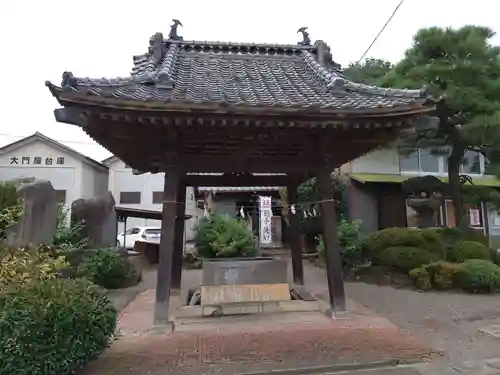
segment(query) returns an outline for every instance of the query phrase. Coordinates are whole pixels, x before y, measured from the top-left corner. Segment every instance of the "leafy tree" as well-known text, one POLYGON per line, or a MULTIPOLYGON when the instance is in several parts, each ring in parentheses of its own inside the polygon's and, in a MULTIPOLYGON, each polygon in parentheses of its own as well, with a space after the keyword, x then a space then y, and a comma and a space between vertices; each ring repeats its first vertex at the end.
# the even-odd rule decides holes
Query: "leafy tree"
POLYGON ((362 62, 352 63, 345 69, 343 71, 344 75, 350 80, 358 83, 362 83, 370 85, 373 85, 380 81, 386 74, 390 72, 393 67, 393 64, 385 60, 372 58, 368 58, 362 62))
MULTIPOLYGON (((296 211, 300 218, 301 231, 305 236, 305 244, 310 251, 315 251, 317 243, 317 237, 322 231, 319 213, 319 193, 316 188, 316 179, 313 178, 300 184, 297 190, 297 204, 296 211)), ((334 173, 332 176, 332 183, 331 187, 338 221, 345 214, 346 208, 344 200, 344 192, 346 188, 346 182, 340 174, 334 173)), ((288 199, 285 187, 280 190, 280 200, 283 208, 282 213, 286 222, 288 223, 288 199)))
POLYGON ((220 258, 251 257, 258 255, 257 245, 253 234, 244 220, 235 219, 226 215, 212 215, 208 218, 205 218, 199 221, 196 230, 196 236, 195 240, 198 253, 202 258, 220 258))
POLYGON ((500 48, 490 45, 490 40, 495 34, 490 28, 478 26, 465 26, 458 29, 434 27, 420 30, 414 38, 412 47, 406 51, 404 58, 387 74, 378 83, 384 86, 401 87, 428 87, 428 91, 437 101, 435 117, 439 120, 437 128, 416 134, 403 140, 399 145, 404 149, 429 148, 435 152, 444 153, 447 159, 449 184, 457 225, 467 225, 467 221, 463 220, 464 212, 460 166, 464 161, 464 156, 468 150, 483 153, 494 165, 500 161, 500 108, 498 99, 500 98, 500 48))

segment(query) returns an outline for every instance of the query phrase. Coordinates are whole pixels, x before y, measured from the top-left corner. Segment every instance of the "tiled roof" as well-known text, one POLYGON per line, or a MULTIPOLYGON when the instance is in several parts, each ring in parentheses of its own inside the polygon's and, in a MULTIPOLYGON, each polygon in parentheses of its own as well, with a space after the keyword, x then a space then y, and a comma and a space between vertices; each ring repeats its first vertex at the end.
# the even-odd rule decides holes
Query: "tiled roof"
POLYGON ((151 38, 148 53, 134 57, 134 66, 131 75, 125 78, 107 79, 77 78, 67 71, 63 76, 62 89, 48 83, 55 96, 64 91, 83 94, 88 97, 169 103, 216 104, 228 106, 250 106, 346 109, 369 109, 403 107, 421 102, 427 97, 423 90, 405 90, 381 88, 354 83, 346 79, 339 69, 323 63, 319 57, 317 45, 269 45, 171 40, 158 39, 158 33, 151 38))

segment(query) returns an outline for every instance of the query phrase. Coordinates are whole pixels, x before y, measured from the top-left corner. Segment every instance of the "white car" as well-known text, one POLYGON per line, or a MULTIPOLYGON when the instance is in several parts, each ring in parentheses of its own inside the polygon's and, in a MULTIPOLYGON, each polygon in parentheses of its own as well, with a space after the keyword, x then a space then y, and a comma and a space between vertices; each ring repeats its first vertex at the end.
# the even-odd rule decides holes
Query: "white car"
POLYGON ((161 227, 133 227, 128 229, 124 232, 119 234, 117 238, 117 246, 128 249, 133 249, 136 241, 139 240, 158 243, 160 242, 161 234, 161 227))

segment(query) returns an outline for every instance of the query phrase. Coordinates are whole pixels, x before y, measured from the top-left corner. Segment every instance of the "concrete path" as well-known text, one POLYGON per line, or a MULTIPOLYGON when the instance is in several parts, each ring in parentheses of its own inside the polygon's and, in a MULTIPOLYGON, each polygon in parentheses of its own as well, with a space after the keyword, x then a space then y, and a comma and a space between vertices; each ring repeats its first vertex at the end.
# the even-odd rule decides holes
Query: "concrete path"
MULTIPOLYGON (((500 358, 491 360, 476 362, 469 362, 460 366, 451 366, 428 364, 430 365, 413 365, 392 367, 385 367, 373 369, 357 370, 321 373, 317 373, 317 375, 339 374, 352 375, 500 375, 500 358)), ((301 375, 298 371, 296 375, 301 375)), ((315 374, 307 373, 311 375, 315 374)), ((287 375, 292 375, 291 373, 287 375)))

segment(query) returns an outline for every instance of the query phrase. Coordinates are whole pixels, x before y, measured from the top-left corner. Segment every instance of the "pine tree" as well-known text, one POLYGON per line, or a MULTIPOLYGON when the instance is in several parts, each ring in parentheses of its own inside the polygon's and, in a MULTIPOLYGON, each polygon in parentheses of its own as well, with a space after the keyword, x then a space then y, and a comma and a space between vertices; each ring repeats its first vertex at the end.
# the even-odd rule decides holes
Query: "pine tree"
POLYGON ((482 153, 489 161, 493 170, 500 172, 500 148, 500 48, 489 44, 494 32, 489 27, 473 26, 465 26, 458 29, 434 27, 420 30, 415 36, 411 48, 406 51, 404 58, 385 74, 378 77, 373 73, 382 70, 372 69, 371 64, 379 68, 384 64, 366 63, 353 72, 351 67, 345 70, 348 78, 362 77, 369 83, 386 87, 415 88, 427 87, 428 91, 437 102, 435 116, 440 120, 436 129, 418 133, 413 136, 400 140, 398 146, 406 150, 420 148, 430 149, 437 153, 444 153, 447 159, 449 186, 456 218, 457 225, 467 225, 464 211, 462 182, 460 168, 467 150, 482 153))

